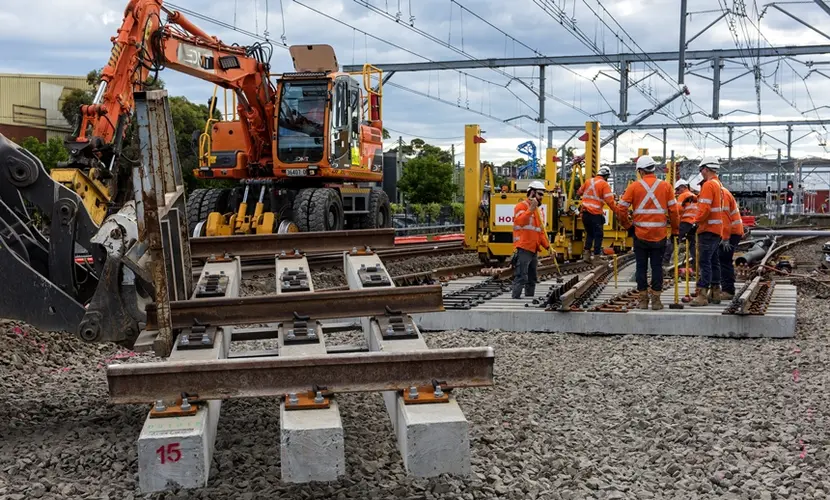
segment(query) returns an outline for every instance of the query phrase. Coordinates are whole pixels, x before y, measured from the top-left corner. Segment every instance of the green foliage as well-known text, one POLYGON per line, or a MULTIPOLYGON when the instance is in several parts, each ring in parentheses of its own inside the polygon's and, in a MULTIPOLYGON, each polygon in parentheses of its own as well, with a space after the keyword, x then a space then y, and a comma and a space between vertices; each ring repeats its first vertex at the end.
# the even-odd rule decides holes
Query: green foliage
POLYGON ((422 223, 426 221, 426 206, 418 203, 414 203, 409 205, 410 209, 415 216, 418 222, 422 223))
POLYGON ((54 137, 50 139, 45 143, 40 142, 36 137, 27 137, 21 142, 20 146, 24 148, 40 159, 47 171, 57 167, 58 162, 69 160, 69 155, 63 144, 61 139, 54 137))
POLYGON ((447 204, 452 201, 455 190, 453 182, 453 167, 451 161, 443 160, 439 156, 427 155, 410 159, 404 167, 402 176, 398 183, 398 187, 411 203, 432 203, 447 204))
POLYGON ((453 218, 457 220, 463 219, 464 215, 464 204, 462 203, 453 202, 450 206, 451 206, 451 213, 453 218))
POLYGON ((77 89, 73 89, 64 99, 60 111, 63 116, 71 126, 76 127, 79 122, 81 105, 91 104, 94 96, 91 91, 77 89))
POLYGON ((385 140, 390 139, 391 137, 387 129, 386 128, 382 128, 382 139, 385 140))
POLYGON ((426 214, 430 221, 435 221, 440 215, 442 205, 438 203, 429 203, 426 207, 426 214))
POLYGON ((390 203, 390 210, 393 215, 401 214, 404 213, 405 209, 403 205, 395 203, 390 203))

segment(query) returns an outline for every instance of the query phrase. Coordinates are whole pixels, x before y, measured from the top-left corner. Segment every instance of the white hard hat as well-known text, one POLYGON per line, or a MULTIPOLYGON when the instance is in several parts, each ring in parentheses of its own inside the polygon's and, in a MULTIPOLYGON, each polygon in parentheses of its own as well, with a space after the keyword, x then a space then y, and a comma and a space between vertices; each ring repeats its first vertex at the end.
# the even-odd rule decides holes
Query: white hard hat
POLYGON ((675 189, 677 189, 682 186, 686 186, 687 187, 689 186, 689 182, 682 178, 681 178, 677 180, 674 186, 675 189))
POLYGON ((611 172, 609 168, 606 166, 601 166, 598 171, 598 175, 606 177, 610 176, 611 172))
POLYGON ((711 156, 709 157, 704 157, 701 161, 699 165, 699 169, 700 169, 705 167, 714 170, 720 169, 720 164, 717 158, 711 156))
POLYGON ((528 190, 546 190, 545 186, 544 185, 541 181, 535 180, 537 181, 532 181, 528 186, 528 190))
POLYGON ((704 181, 704 179, 701 174, 696 174, 689 182, 690 189, 693 191, 698 192, 700 188, 700 184, 704 181))
POLYGON ((638 158, 636 165, 636 170, 643 170, 647 172, 653 172, 655 169, 655 161, 649 156, 645 155, 638 158))

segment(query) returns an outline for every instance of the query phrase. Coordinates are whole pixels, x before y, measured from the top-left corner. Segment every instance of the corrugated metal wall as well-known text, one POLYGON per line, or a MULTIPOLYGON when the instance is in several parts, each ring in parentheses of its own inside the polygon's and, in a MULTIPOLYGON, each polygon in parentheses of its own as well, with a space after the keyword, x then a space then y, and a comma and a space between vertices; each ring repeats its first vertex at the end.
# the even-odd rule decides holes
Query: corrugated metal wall
POLYGON ((26 74, 0 74, 0 124, 31 127, 47 130, 50 136, 62 136, 69 132, 70 125, 64 120, 60 110, 64 93, 72 89, 81 89, 85 90, 89 88, 85 76, 32 75, 26 74))

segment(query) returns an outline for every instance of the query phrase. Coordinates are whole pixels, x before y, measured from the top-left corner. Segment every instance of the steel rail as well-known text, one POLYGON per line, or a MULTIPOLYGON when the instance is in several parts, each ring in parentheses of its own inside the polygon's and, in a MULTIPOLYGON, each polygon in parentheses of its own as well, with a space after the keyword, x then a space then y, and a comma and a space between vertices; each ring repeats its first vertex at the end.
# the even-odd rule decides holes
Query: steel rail
MULTIPOLYGON (((437 285, 398 288, 385 288, 342 291, 333 291, 233 298, 206 298, 170 302, 171 328, 187 328, 197 324, 208 324, 213 326, 268 323, 292 320, 295 314, 309 316, 315 320, 326 319, 378 316, 386 314, 387 307, 392 310, 408 313, 443 312, 442 287, 437 285)), ((157 324, 156 305, 151 303, 146 309, 148 330, 154 330, 157 324)))
POLYGON ((273 256, 283 251, 290 252, 296 250, 307 253, 348 251, 354 248, 362 249, 367 246, 372 249, 394 248, 395 229, 390 228, 379 229, 273 234, 241 235, 190 238, 191 258, 196 259, 206 259, 212 255, 221 256, 226 253, 232 256, 245 257, 264 256, 268 255, 273 256))
POLYGON ((312 390, 315 385, 334 393, 394 391, 430 384, 437 379, 451 388, 493 386, 494 350, 490 347, 476 347, 412 351, 355 353, 305 357, 269 357, 194 361, 190 360, 110 365, 106 367, 110 402, 118 404, 131 403, 150 403, 160 400, 174 400, 184 392, 198 395, 198 400, 210 400, 255 397, 275 397, 312 390))
MULTIPOLYGON (((376 250, 376 254, 385 261, 391 261, 420 256, 435 256, 461 253, 465 251, 461 242, 437 242, 428 244, 416 244, 376 250)), ((251 256, 242 259, 242 273, 261 272, 274 272, 274 255, 269 254, 265 256, 251 256)), ((306 253, 310 268, 315 269, 324 268, 328 266, 342 265, 343 259, 342 253, 333 253, 329 251, 324 253, 306 253)), ((200 276, 203 266, 193 266, 192 271, 195 276, 200 276)))

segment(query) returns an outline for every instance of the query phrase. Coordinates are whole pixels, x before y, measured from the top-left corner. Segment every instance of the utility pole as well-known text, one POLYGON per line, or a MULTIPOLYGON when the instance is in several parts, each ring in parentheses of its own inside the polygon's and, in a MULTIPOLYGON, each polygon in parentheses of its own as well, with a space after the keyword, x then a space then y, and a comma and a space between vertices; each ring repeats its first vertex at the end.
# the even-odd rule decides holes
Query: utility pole
POLYGON ((777 162, 777 184, 776 209, 776 216, 775 218, 777 222, 780 210, 780 206, 781 184, 782 162, 781 150, 779 147, 778 151, 777 162))
MULTIPOLYGON (((398 146, 396 156, 396 183, 399 182, 402 176, 402 166, 403 156, 402 149, 403 143, 402 138, 400 135, 398 141, 398 146)), ((396 189, 397 198, 397 202, 401 204, 402 196, 396 189)))
POLYGON ((678 77, 678 84, 683 85, 684 81, 685 69, 686 35, 687 0, 681 0, 681 10, 679 37, 678 77))

